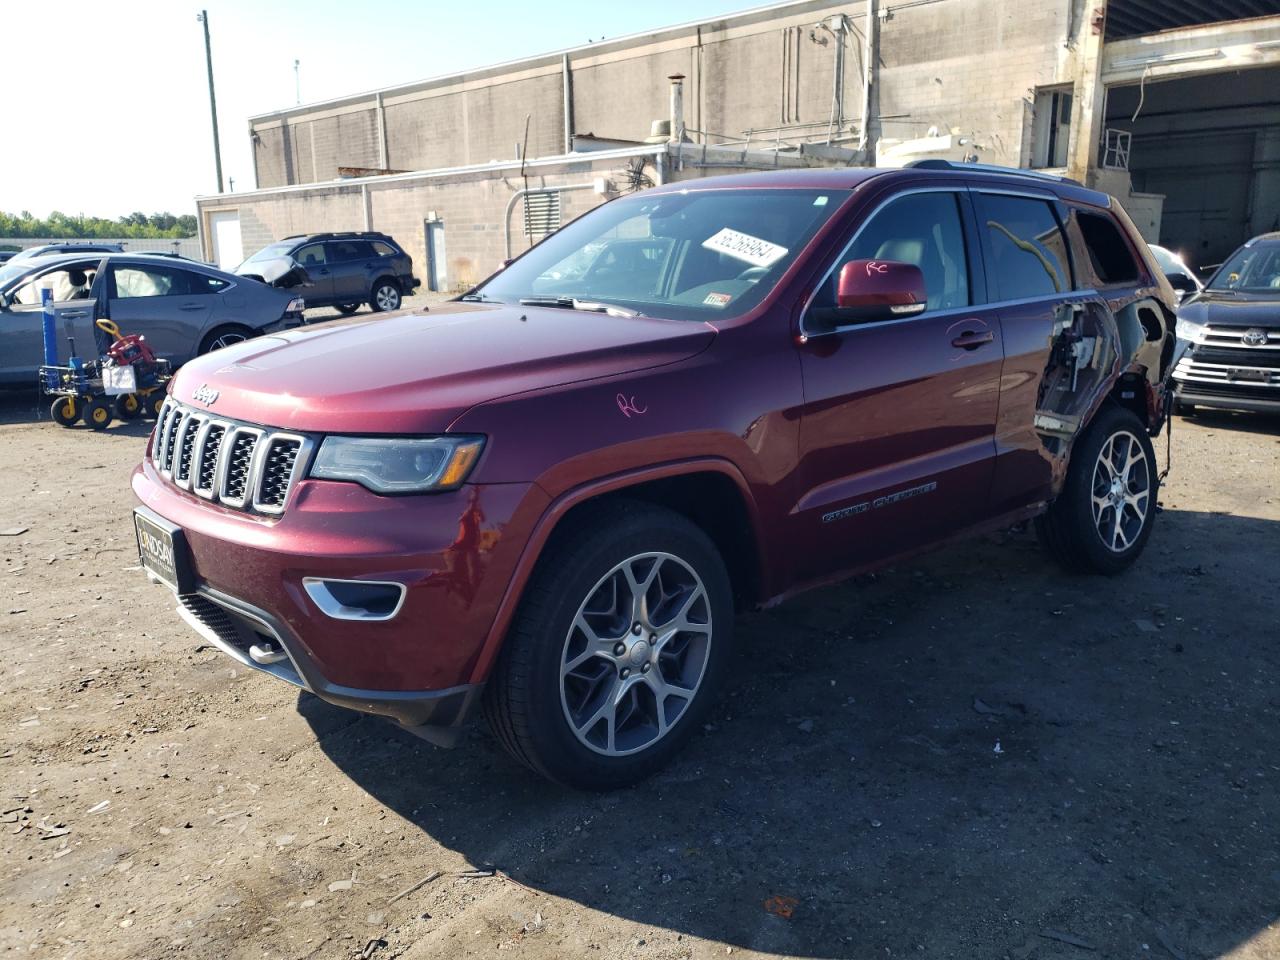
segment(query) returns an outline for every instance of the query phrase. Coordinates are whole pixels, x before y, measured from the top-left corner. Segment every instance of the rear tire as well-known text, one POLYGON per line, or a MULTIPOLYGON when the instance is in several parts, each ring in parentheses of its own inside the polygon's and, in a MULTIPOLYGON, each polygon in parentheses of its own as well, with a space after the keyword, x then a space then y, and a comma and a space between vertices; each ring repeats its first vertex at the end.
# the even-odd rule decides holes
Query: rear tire
POLYGON ((105 431, 112 421, 114 404, 113 399, 105 396, 97 396, 88 401, 84 408, 83 419, 86 425, 96 431, 105 431))
POLYGON ((255 336, 254 331, 246 326, 232 324, 215 328, 202 340, 198 351, 200 355, 245 341, 255 336))
POLYGON ((1036 519, 1036 532, 1048 552, 1069 571, 1114 575, 1129 567, 1144 550, 1155 521, 1159 482, 1153 446, 1145 428, 1136 415, 1118 406, 1104 407, 1074 445, 1063 489, 1046 514, 1036 519))
POLYGON ((554 539, 540 559, 485 692, 484 713, 496 737, 515 758, 548 779, 577 789, 608 790, 636 783, 663 767, 702 725, 728 665, 734 614, 729 576, 719 552, 706 534, 679 513, 637 502, 623 501, 594 508, 572 518, 572 530, 554 539))
POLYGON ((68 428, 74 426, 81 416, 82 410, 80 402, 72 397, 58 397, 53 402, 50 409, 51 418, 60 425, 68 428))
POLYGON ((350 315, 355 313, 360 308, 361 304, 357 303, 353 303, 349 304, 339 304, 334 307, 339 312, 345 315, 350 315))
POLYGON ((374 312, 385 312, 399 310, 402 301, 400 288, 393 280, 384 278, 376 281, 372 289, 369 305, 374 312))
POLYGON ((1197 411, 1195 405, 1180 401, 1176 401, 1174 407, 1174 413, 1179 416, 1186 418, 1190 418, 1195 416, 1197 411))

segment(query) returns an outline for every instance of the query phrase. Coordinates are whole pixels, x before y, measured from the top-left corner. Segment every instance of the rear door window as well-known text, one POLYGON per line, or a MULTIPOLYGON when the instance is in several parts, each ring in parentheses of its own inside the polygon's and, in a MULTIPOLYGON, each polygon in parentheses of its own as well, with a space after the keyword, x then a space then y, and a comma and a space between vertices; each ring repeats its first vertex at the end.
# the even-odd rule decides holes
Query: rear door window
POLYGON ((381 241, 373 241, 372 245, 375 253, 379 256, 395 256, 399 252, 389 244, 381 241))
POLYGON ((166 267, 138 266, 112 266, 117 298, 122 299, 186 295, 190 293, 190 275, 185 271, 166 267))
POLYGON ((373 256, 372 245, 366 241, 344 241, 333 241, 329 245, 329 259, 333 262, 341 262, 362 259, 367 259, 373 256))
POLYGON ((1129 246, 1116 225, 1108 216, 1080 211, 1075 211, 1075 217, 1094 275, 1101 286, 1137 282, 1140 277, 1140 271, 1129 246))
POLYGON ((993 300, 1002 301, 1030 299, 1057 295, 1071 289, 1071 277, 1065 236, 1048 201, 1027 197, 983 193, 978 196, 982 231, 985 235, 988 253, 987 274, 993 300))

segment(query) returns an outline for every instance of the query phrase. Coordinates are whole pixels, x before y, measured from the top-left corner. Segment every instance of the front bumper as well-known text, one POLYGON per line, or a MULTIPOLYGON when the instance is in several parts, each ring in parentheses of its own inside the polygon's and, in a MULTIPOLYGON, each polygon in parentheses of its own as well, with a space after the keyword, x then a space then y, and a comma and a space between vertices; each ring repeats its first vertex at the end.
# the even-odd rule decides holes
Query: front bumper
POLYGON ((195 594, 180 595, 177 612, 194 630, 214 646, 247 667, 267 673, 310 692, 329 703, 361 712, 387 717, 439 746, 453 746, 477 701, 483 685, 467 684, 443 690, 411 691, 380 691, 354 688, 332 683, 317 671, 315 665, 307 659, 296 639, 270 614, 202 584, 195 594))
POLYGON ((149 455, 132 476, 133 490, 146 509, 180 528, 190 556, 196 591, 179 597, 181 615, 210 642, 245 665, 304 688, 330 703, 390 718, 437 742, 452 739, 476 700, 484 679, 476 666, 530 528, 546 504, 538 488, 522 484, 473 485, 448 494, 414 497, 379 497, 354 484, 304 480, 296 484, 283 515, 267 519, 208 502, 176 488, 156 471, 149 455), (304 579, 367 580, 404 585, 404 600, 393 617, 379 620, 340 619, 326 612, 309 596, 304 579))
POLYGON ((1280 411, 1280 350, 1273 348, 1230 348, 1213 344, 1190 347, 1178 360, 1173 372, 1176 400, 1180 403, 1222 409, 1268 412, 1280 411))

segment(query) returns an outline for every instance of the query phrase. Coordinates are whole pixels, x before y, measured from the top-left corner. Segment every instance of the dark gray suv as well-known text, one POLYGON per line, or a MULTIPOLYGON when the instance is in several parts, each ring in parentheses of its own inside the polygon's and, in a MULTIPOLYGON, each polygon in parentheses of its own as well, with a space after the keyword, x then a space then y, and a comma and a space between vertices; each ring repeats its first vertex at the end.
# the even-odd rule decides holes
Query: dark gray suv
POLYGON ((344 232, 340 233, 316 233, 292 236, 263 248, 236 268, 236 274, 260 279, 274 261, 291 260, 305 268, 312 285, 305 289, 307 307, 334 306, 342 313, 354 313, 363 302, 376 312, 399 309, 403 296, 411 293, 422 282, 413 276, 411 257, 388 235, 375 232, 344 232))

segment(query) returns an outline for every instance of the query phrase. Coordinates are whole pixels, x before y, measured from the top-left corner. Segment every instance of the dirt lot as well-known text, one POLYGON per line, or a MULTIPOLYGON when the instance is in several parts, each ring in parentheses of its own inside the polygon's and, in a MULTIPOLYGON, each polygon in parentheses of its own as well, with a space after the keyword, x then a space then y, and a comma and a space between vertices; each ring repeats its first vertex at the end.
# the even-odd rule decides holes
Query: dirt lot
POLYGON ((0 538, 0 949, 5 957, 468 957, 472 956, 701 958, 739 956, 1028 958, 1280 956, 1280 646, 1280 493, 1280 421, 1223 415, 1176 422, 1173 474, 1151 546, 1136 570, 1114 581, 1061 576, 1024 532, 973 543, 739 621, 740 659, 714 721, 669 772, 637 789, 602 797, 561 792, 513 766, 479 727, 454 751, 440 751, 380 721, 337 710, 232 663, 177 620, 172 599, 139 572, 134 551, 126 473, 142 454, 146 425, 117 426, 101 436, 40 422, 27 397, 0 400, 0 529, 27 528, 0 538), (438 870, 439 878, 396 898, 438 870))

